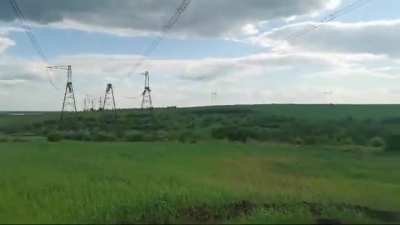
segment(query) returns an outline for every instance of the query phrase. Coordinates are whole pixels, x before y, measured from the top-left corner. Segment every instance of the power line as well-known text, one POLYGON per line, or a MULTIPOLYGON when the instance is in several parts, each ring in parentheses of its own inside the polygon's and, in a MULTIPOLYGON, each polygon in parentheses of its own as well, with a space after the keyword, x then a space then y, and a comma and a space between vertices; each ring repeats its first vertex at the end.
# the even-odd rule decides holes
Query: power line
POLYGON ((294 32, 287 37, 286 40, 290 41, 294 41, 305 36, 309 33, 314 31, 320 28, 322 24, 323 24, 336 20, 336 19, 345 15, 364 6, 372 0, 356 0, 351 3, 332 13, 322 18, 319 22, 319 24, 312 25, 308 28, 298 32, 294 32))
POLYGON ((153 39, 148 47, 144 50, 143 54, 143 58, 138 60, 134 66, 134 74, 138 68, 143 65, 144 61, 145 61, 147 56, 151 55, 165 38, 165 35, 176 25, 180 18, 183 13, 184 13, 191 3, 191 0, 182 0, 182 1, 178 8, 177 8, 175 13, 162 28, 161 33, 160 35, 153 39))
MULTIPOLYGON (((41 59, 43 61, 47 64, 49 64, 49 61, 43 50, 43 49, 40 45, 38 40, 33 33, 31 28, 27 22, 26 24, 26 19, 16 0, 9 0, 10 5, 11 5, 13 10, 17 17, 18 22, 19 21, 20 25, 24 31, 30 42, 34 51, 36 52, 41 59)), ((48 73, 48 80, 52 87, 58 90, 58 89, 51 78, 48 73)))

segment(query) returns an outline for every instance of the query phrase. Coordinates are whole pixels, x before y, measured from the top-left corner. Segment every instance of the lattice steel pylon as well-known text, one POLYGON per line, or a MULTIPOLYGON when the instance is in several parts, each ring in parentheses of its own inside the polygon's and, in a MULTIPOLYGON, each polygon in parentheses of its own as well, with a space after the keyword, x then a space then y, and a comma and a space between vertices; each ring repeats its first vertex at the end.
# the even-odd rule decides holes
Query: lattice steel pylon
POLYGON ((87 94, 86 96, 85 94, 84 103, 84 107, 83 111, 86 112, 94 111, 94 102, 93 97, 87 94))
POLYGON ((103 110, 113 110, 116 114, 116 104, 115 100, 114 93, 113 85, 110 83, 108 84, 107 85, 106 90, 104 98, 103 106, 103 110))
POLYGON ((145 85, 144 90, 142 94, 141 110, 142 109, 151 109, 153 108, 152 101, 150 85, 149 72, 147 71, 142 74, 143 75, 145 76, 145 85))
POLYGON ((61 114, 61 120, 63 120, 65 111, 70 111, 77 112, 76 101, 72 80, 72 66, 70 65, 64 65, 60 66, 50 66, 47 68, 54 70, 66 70, 67 72, 67 81, 63 100, 61 114))
POLYGON ((216 91, 215 91, 211 93, 211 105, 216 105, 217 101, 218 95, 216 91))
POLYGON ((83 110, 84 112, 88 112, 89 110, 89 100, 88 95, 85 95, 83 105, 83 110))
POLYGON ((90 111, 93 112, 95 111, 95 97, 91 96, 88 97, 88 98, 90 102, 90 111))
POLYGON ((98 111, 103 111, 103 101, 102 96, 99 96, 98 101, 98 111))

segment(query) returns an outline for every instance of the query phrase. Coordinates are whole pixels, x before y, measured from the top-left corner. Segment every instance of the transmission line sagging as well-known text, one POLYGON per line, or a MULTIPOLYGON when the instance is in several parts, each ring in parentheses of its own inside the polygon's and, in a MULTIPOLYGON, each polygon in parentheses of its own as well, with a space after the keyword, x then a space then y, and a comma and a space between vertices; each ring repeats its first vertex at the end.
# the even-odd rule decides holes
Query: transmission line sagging
POLYGON ((143 65, 144 61, 145 61, 147 56, 151 55, 160 44, 165 38, 165 35, 176 25, 180 18, 183 13, 184 13, 191 3, 191 0, 182 0, 182 1, 178 8, 177 8, 175 13, 162 28, 161 33, 160 35, 153 39, 149 45, 144 51, 142 55, 143 57, 136 62, 134 66, 133 73, 136 73, 136 70, 143 65))
POLYGON ((372 0, 356 0, 351 3, 328 15, 322 18, 319 22, 319 24, 313 25, 311 25, 307 28, 303 30, 294 32, 290 34, 287 36, 286 40, 290 41, 294 41, 320 28, 322 24, 324 24, 335 20, 338 18, 347 14, 364 6, 372 0))
MULTIPOLYGON (((25 17, 21 9, 18 4, 17 0, 9 0, 9 2, 16 16, 17 20, 20 24, 21 27, 25 33, 33 49, 41 59, 44 62, 49 66, 49 62, 48 58, 45 54, 38 40, 32 31, 32 29, 26 21, 25 17)), ((58 89, 49 75, 50 74, 47 74, 48 80, 50 84, 53 88, 58 89)))

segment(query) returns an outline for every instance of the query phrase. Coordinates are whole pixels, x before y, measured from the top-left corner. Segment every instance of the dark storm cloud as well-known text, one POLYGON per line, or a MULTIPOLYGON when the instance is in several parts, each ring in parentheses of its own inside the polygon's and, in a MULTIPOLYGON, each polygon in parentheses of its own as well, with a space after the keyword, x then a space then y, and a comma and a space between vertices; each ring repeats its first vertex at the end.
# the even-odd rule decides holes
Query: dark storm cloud
MULTIPOLYGON (((66 20, 71 20, 87 26, 98 26, 113 29, 128 29, 149 32, 158 31, 165 22, 173 13, 182 0, 62 0, 17 0, 27 19, 43 25, 59 22, 66 20)), ((325 0, 193 0, 189 9, 176 31, 182 34, 201 36, 219 36, 231 31, 236 30, 246 24, 259 21, 287 17, 295 15, 302 15, 323 9, 330 2, 325 0)), ((0 3, 0 20, 5 21, 13 21, 15 17, 10 6, 8 1, 2 0, 0 3)))

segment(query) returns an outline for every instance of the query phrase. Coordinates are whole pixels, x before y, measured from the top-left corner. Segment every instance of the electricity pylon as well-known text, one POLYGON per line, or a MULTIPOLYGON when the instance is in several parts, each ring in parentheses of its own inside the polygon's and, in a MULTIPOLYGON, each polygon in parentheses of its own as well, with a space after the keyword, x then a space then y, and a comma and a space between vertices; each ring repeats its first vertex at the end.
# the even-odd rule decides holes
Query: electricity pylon
POLYGON ((150 83, 149 76, 149 72, 147 71, 142 74, 143 75, 145 76, 145 81, 144 90, 142 94, 141 110, 142 109, 151 109, 153 108, 151 94, 150 83))
POLYGON ((95 110, 95 97, 91 96, 88 97, 90 101, 90 107, 91 105, 90 111, 94 112, 95 110))
POLYGON ((98 111, 103 111, 103 101, 102 96, 99 96, 98 101, 98 111))
POLYGON ((334 93, 332 92, 334 91, 325 91, 324 93, 323 91, 324 98, 325 96, 326 104, 331 105, 333 105, 332 98, 331 98, 334 93))
POLYGON ((89 110, 89 99, 87 94, 84 98, 83 109, 84 112, 88 112, 89 110))
POLYGON ((114 94, 113 86, 110 82, 109 84, 107 84, 106 90, 104 98, 103 106, 103 110, 111 109, 112 110, 116 113, 116 106, 114 94))
POLYGON ((63 100, 61 114, 61 120, 63 120, 65 111, 68 110, 68 106, 73 112, 77 112, 76 101, 72 80, 72 66, 70 65, 63 65, 59 66, 49 66, 48 69, 57 70, 63 70, 67 71, 67 81, 63 100))
POLYGON ((89 95, 85 95, 84 102, 84 110, 85 112, 94 111, 94 101, 93 97, 89 95))
POLYGON ((211 105, 216 105, 218 96, 216 91, 215 91, 211 93, 211 105))

